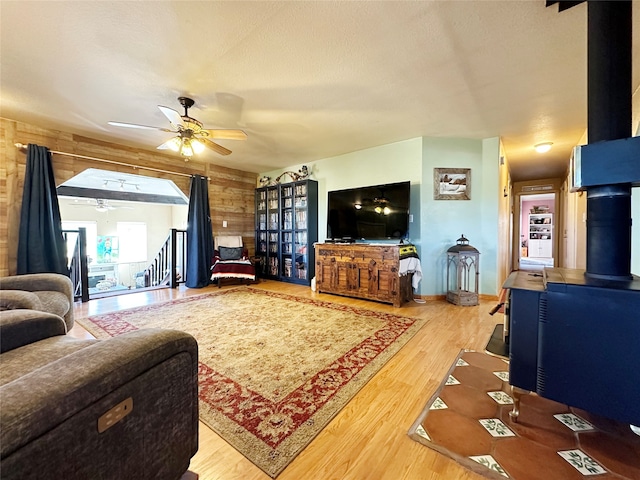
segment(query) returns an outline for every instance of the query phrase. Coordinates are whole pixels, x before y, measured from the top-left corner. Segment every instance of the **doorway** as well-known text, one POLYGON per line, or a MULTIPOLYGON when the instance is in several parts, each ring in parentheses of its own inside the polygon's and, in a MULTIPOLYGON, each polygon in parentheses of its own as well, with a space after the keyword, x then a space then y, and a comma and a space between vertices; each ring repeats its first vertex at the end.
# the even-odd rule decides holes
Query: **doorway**
MULTIPOLYGON (((77 230, 80 226, 86 230, 86 255, 88 271, 87 285, 90 299, 138 291, 148 288, 144 273, 164 246, 171 229, 186 229, 188 206, 188 197, 170 180, 96 169, 87 169, 59 186, 57 190, 63 230, 77 230)), ((68 237, 68 256, 70 260, 77 235, 68 237)), ((182 263, 176 266, 182 272, 182 263)))
POLYGON ((520 196, 520 218, 518 222, 520 243, 518 263, 521 270, 541 270, 546 267, 554 267, 556 254, 555 239, 557 235, 556 193, 532 194, 522 194, 520 196))

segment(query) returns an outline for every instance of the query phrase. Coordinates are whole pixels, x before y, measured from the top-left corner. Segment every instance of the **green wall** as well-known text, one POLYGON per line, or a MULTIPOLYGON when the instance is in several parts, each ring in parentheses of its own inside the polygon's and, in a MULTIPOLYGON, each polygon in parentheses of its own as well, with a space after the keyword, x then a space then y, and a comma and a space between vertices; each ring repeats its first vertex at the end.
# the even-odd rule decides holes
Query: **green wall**
POLYGON ((433 272, 423 278, 423 288, 426 294, 441 294, 447 291, 446 274, 447 249, 456 244, 456 240, 463 234, 469 239, 471 245, 480 250, 480 281, 479 290, 481 294, 493 295, 497 294, 498 188, 499 138, 481 140, 441 138, 423 138, 423 166, 422 215, 423 249, 422 268, 433 272), (471 168, 471 181, 470 200, 434 200, 434 187, 433 168, 471 168))
MULTIPOLYGON (((326 239, 327 192, 347 188, 405 181, 411 181, 411 206, 410 213, 413 217, 409 232, 409 240, 418 247, 423 274, 418 293, 425 295, 442 295, 446 293, 445 276, 446 251, 463 232, 480 252, 480 293, 496 296, 498 222, 499 138, 480 140, 417 137, 412 139, 306 163, 311 172, 311 178, 318 181, 319 191, 319 241, 326 239), (433 167, 472 168, 471 201, 433 200, 433 167)), ((260 176, 267 175, 274 179, 285 171, 297 171, 303 164, 287 168, 264 172, 260 176)), ((290 181, 289 177, 285 176, 282 181, 290 181)))
MULTIPOLYGON (((306 163, 311 173, 310 178, 318 181, 319 211, 318 239, 323 242, 326 238, 327 196, 329 191, 365 186, 406 181, 411 181, 411 214, 415 220, 410 225, 409 234, 411 242, 418 242, 420 238, 420 206, 421 172, 422 138, 415 138, 410 140, 390 144, 306 163)), ((302 164, 291 167, 262 173, 259 176, 267 175, 274 179, 286 170, 296 172, 302 164)), ((290 181, 289 177, 285 176, 282 181, 290 181)))

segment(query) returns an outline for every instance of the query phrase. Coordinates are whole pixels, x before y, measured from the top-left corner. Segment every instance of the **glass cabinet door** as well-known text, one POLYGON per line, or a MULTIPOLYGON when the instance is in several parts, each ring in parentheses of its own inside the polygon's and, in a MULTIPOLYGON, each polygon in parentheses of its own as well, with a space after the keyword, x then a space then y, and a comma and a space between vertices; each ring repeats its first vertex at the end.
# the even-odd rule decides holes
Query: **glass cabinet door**
POLYGON ((294 195, 295 195, 294 202, 295 209, 294 218, 295 242, 295 270, 294 268, 295 278, 305 280, 309 277, 307 276, 308 268, 308 234, 307 230, 308 214, 307 183, 295 184, 294 195))
POLYGON ((266 264, 267 268, 267 275, 275 277, 279 275, 279 226, 279 195, 278 186, 267 187, 267 211, 268 233, 267 237, 268 257, 266 264))
POLYGON ((267 210, 267 193, 266 189, 258 189, 256 192, 256 243, 255 248, 256 256, 261 258, 257 264, 259 269, 258 274, 262 275, 266 274, 267 257, 268 253, 267 232, 267 221, 268 217, 267 210))
POLYGON ((293 186, 289 185, 283 185, 281 189, 281 250, 282 271, 280 273, 283 278, 288 279, 293 277, 292 263, 293 241, 293 186))

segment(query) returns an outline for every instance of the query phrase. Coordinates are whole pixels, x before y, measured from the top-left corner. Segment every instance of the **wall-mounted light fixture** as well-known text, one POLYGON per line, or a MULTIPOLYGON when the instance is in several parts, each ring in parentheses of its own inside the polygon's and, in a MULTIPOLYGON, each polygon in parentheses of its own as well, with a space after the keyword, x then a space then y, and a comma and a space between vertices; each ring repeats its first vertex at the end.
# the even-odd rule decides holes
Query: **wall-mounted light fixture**
POLYGON ((544 153, 548 152, 551 148, 553 144, 553 142, 546 142, 542 143, 539 143, 534 146, 535 150, 539 153, 544 153))

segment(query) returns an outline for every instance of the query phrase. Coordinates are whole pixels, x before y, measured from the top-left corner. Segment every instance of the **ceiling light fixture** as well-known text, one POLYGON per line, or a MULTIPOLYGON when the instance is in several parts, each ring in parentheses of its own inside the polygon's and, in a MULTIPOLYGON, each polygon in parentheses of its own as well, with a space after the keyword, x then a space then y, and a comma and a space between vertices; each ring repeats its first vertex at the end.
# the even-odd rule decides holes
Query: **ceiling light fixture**
POLYGON ((205 146, 200 140, 196 139, 192 139, 190 143, 191 143, 192 148, 195 153, 198 154, 202 153, 205 149, 205 146))
POLYGON ((543 143, 539 143, 534 146, 535 150, 539 153, 544 153, 548 152, 553 144, 552 142, 545 142, 543 143))
POLYGON ((179 153, 184 157, 186 161, 195 154, 199 154, 205 151, 206 145, 200 140, 193 137, 190 133, 183 131, 180 136, 175 137, 165 144, 169 148, 179 153))
POLYGON ((176 152, 180 151, 181 145, 182 145, 182 141, 180 137, 178 137, 180 136, 174 137, 167 142, 165 143, 166 147, 176 152))
POLYGON ((126 179, 105 179, 103 182, 103 188, 109 189, 109 184, 114 183, 119 184, 119 191, 125 191, 127 187, 132 187, 136 189, 134 190, 140 191, 140 187, 139 184, 126 181, 126 179))
POLYGON ((180 154, 184 157, 189 157, 193 156, 194 152, 192 145, 191 140, 187 138, 183 138, 182 145, 180 150, 180 154))

